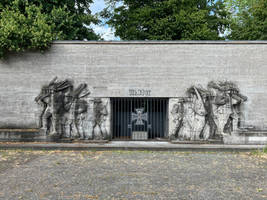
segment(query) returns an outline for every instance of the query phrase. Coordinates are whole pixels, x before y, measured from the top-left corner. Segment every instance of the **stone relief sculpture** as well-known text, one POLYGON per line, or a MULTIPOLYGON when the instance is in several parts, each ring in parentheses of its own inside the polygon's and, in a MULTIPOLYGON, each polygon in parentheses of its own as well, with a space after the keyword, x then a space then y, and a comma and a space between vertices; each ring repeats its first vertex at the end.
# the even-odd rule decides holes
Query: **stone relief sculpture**
POLYGON ((107 105, 108 101, 106 104, 99 98, 95 98, 97 99, 94 99, 94 113, 93 130, 93 137, 96 139, 107 139, 108 137, 108 131, 105 124, 107 119, 108 113, 107 105))
POLYGON ((56 76, 48 85, 43 86, 40 94, 34 99, 38 104, 42 106, 42 111, 39 118, 39 128, 46 133, 46 135, 58 138, 68 138, 91 139, 107 139, 109 136, 109 132, 106 127, 108 123, 109 115, 107 107, 108 101, 104 104, 103 100, 100 98, 95 99, 89 98, 90 91, 88 89, 86 84, 81 84, 76 88, 74 88, 72 81, 67 79, 60 82, 56 76))
POLYGON ((80 84, 77 89, 73 90, 65 96, 64 106, 64 110, 66 111, 63 116, 62 128, 63 136, 66 137, 77 138, 84 139, 85 137, 85 129, 84 124, 85 116, 88 110, 88 106, 87 101, 84 99, 87 95, 91 94, 90 93, 87 88, 87 84, 80 84))
POLYGON ((62 117, 61 117, 66 111, 66 106, 69 103, 65 101, 69 101, 66 94, 72 93, 73 88, 72 84, 69 80, 59 81, 58 80, 56 76, 48 85, 43 86, 43 87, 40 94, 35 98, 35 101, 40 104, 43 108, 39 121, 39 125, 41 129, 45 130, 46 133, 50 135, 56 135, 61 134, 61 129, 60 125, 62 124, 62 117))
POLYGON ((238 88, 234 83, 225 81, 226 82, 212 82, 214 81, 208 83, 207 90, 200 86, 193 86, 187 90, 188 97, 178 99, 173 103, 170 115, 170 139, 191 140, 207 140, 213 138, 222 137, 227 134, 231 134, 240 128, 241 104, 247 100, 247 98, 241 94, 238 88))
MULTIPOLYGON (((242 103, 246 101, 247 97, 243 96, 236 85, 230 81, 218 82, 210 81, 205 89, 200 85, 190 87, 187 91, 187 97, 170 99, 169 127, 171 139, 188 140, 205 140, 217 138, 221 138, 236 132, 240 127, 240 120, 242 115, 241 108, 242 103)), ((94 98, 90 97, 90 92, 86 84, 82 83, 76 89, 72 81, 67 79, 61 81, 56 77, 49 83, 43 86, 40 93, 34 100, 42 107, 39 118, 39 124, 40 130, 44 132, 48 136, 59 138, 76 138, 88 140, 95 140, 110 139, 110 98, 94 98)))

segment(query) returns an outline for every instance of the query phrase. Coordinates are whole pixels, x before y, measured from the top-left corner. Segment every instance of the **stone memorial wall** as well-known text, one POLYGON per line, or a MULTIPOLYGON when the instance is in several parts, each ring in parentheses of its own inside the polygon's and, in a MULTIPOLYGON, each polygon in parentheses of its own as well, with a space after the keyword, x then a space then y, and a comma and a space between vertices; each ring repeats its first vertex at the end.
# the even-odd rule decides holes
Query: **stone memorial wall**
POLYGON ((105 139, 111 137, 110 128, 112 119, 111 112, 110 98, 120 97, 169 98, 168 113, 168 134, 170 138, 176 139, 183 138, 188 139, 209 138, 216 135, 215 131, 220 132, 217 135, 230 134, 241 128, 256 131, 267 131, 267 42, 109 42, 62 42, 54 42, 51 49, 43 53, 33 52, 28 52, 20 54, 11 54, 5 59, 0 61, 0 129, 28 128, 26 129, 38 128, 48 135, 87 138, 92 139, 105 139))

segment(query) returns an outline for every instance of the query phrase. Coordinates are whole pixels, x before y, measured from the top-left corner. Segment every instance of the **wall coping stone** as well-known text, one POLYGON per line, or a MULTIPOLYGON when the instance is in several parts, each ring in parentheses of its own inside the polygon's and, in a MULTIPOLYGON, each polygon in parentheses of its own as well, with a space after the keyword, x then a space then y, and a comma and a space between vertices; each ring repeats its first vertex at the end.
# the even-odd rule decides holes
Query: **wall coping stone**
POLYGON ((121 45, 267 45, 267 40, 257 41, 77 41, 74 40, 70 41, 55 41, 51 44, 56 45, 64 45, 68 44, 73 45, 121 45))

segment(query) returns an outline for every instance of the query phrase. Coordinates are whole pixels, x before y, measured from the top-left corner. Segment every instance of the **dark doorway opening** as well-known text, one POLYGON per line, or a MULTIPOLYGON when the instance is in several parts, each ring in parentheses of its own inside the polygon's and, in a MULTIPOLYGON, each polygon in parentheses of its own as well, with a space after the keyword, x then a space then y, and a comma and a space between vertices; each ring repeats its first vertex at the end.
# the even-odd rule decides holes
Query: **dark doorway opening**
POLYGON ((116 140, 132 140, 136 133, 144 133, 147 137, 147 139, 153 139, 166 138, 167 134, 167 112, 168 98, 111 98, 112 108, 112 138, 116 140))

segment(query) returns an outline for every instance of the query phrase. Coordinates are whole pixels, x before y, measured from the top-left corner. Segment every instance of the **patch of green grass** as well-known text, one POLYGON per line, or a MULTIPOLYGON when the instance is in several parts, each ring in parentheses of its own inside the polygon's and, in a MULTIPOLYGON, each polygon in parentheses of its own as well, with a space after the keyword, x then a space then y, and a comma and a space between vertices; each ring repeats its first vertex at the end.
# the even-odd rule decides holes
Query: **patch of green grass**
POLYGON ((267 154, 267 144, 266 147, 265 147, 262 149, 255 150, 250 153, 253 155, 260 155, 267 154))

